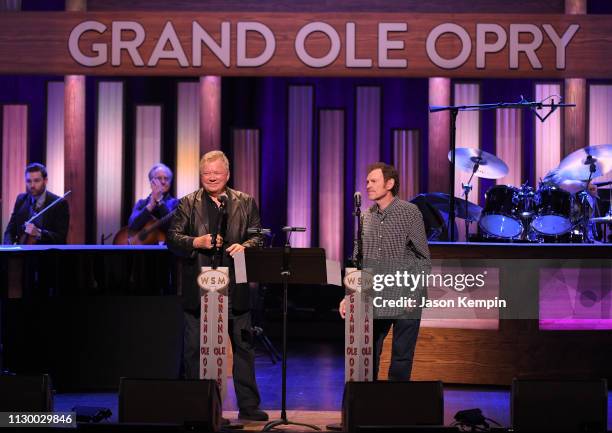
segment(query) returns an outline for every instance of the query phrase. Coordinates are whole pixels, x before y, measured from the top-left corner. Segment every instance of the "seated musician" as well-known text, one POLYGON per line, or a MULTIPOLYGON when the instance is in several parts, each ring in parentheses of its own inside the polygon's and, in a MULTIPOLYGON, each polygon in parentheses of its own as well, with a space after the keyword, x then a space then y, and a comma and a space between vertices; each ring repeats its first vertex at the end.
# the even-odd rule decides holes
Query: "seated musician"
POLYGON ((28 223, 27 221, 50 205, 59 197, 46 189, 48 179, 46 167, 39 163, 31 163, 26 168, 25 173, 26 193, 18 194, 13 211, 3 237, 3 244, 20 244, 24 243, 41 244, 66 244, 69 223, 69 207, 66 201, 62 200, 28 223))
MULTIPOLYGON (((139 231, 149 222, 153 220, 160 220, 171 212, 174 211, 178 204, 178 200, 169 193, 173 178, 173 174, 169 167, 161 163, 153 165, 148 174, 151 188, 151 192, 147 198, 141 199, 136 203, 134 207, 128 222, 128 227, 130 231, 139 231)), ((158 228, 165 233, 169 226, 171 221, 169 220, 158 228)))

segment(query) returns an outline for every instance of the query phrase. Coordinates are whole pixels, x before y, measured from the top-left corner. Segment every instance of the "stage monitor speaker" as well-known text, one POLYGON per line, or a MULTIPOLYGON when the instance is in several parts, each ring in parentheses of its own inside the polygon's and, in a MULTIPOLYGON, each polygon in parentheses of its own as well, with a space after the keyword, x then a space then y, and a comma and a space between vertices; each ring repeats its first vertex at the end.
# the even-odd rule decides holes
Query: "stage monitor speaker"
POLYGON ((429 382, 347 382, 344 391, 342 410, 342 423, 345 431, 356 431, 360 428, 376 426, 442 426, 444 421, 443 384, 439 380, 429 382))
POLYGON ((48 374, 33 376, 7 375, 0 375, 0 412, 48 412, 53 411, 53 399, 51 387, 51 380, 48 374))
POLYGON ((126 423, 169 424, 200 426, 215 431, 219 430, 222 413, 220 392, 217 383, 212 380, 170 380, 121 378, 119 393, 119 422, 126 423))
POLYGON ((608 398, 607 383, 606 379, 580 380, 523 380, 515 379, 512 384, 511 411, 512 426, 515 431, 562 431, 601 432, 607 431, 607 412, 608 398))

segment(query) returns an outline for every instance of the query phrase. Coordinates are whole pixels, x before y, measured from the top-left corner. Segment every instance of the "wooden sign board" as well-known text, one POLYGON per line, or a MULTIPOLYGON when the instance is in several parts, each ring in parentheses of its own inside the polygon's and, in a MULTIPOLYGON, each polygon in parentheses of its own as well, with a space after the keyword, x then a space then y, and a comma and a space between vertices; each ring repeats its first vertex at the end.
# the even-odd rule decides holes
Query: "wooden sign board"
POLYGON ((0 14, 0 74, 48 74, 198 76, 208 75, 297 76, 377 76, 420 77, 438 76, 457 77, 609 78, 612 74, 612 63, 604 61, 612 56, 612 17, 604 15, 490 14, 330 13, 242 13, 142 12, 12 12, 0 14))

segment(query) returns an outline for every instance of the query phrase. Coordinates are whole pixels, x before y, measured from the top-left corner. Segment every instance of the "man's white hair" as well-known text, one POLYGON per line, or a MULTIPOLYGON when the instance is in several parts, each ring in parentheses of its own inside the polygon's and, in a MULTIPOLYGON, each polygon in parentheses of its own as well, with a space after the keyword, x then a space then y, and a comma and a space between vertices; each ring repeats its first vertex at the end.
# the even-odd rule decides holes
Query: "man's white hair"
POLYGON ((202 157, 199 164, 200 169, 200 173, 202 173, 204 165, 213 161, 221 159, 225 166, 228 171, 230 170, 230 164, 228 159, 226 155, 222 151, 218 150, 214 150, 206 153, 202 157))

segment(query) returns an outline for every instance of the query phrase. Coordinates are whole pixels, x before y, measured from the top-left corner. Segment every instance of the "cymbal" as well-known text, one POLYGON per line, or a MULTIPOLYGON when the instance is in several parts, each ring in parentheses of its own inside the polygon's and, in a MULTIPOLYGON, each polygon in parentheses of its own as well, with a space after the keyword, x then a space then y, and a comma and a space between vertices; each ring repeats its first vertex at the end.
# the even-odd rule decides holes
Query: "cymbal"
POLYGON ((558 167, 556 176, 569 180, 583 180, 593 179, 607 174, 612 171, 612 144, 603 144, 594 146, 588 146, 573 152, 562 160, 558 167), (595 171, 591 174, 591 164, 593 164, 595 171))
MULTIPOLYGON (((474 222, 479 220, 482 209, 480 206, 468 201, 468 209, 466 215, 465 208, 465 200, 455 196, 455 215, 457 218, 466 219, 474 222)), ((424 197, 427 202, 437 209, 448 214, 450 209, 449 200, 450 202, 450 195, 446 193, 436 192, 431 193, 425 193, 418 195, 424 197)))
MULTIPOLYGON (((476 163, 480 164, 474 175, 477 177, 491 179, 498 179, 507 175, 509 171, 508 166, 500 159, 492 154, 476 148, 456 148, 455 157, 456 167, 460 170, 471 174, 476 163)), ((449 161, 451 158, 451 151, 448 155, 449 161)))

